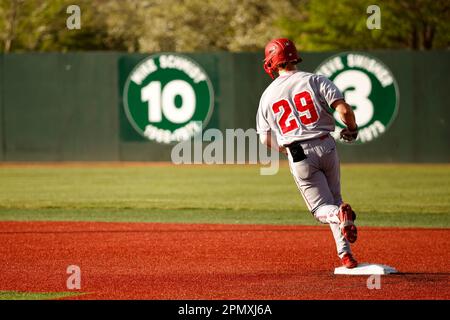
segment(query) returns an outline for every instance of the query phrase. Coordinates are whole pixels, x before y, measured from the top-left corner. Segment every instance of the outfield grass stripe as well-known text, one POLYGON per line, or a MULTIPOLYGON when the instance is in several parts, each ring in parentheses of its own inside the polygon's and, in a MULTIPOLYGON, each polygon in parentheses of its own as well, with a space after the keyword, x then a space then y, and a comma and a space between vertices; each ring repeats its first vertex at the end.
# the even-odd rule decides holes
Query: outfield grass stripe
MULTIPOLYGON (((258 166, 83 166, 79 167, 65 166, 50 166, 14 167, 0 166, 0 220, 16 220, 87 221, 225 223, 282 224, 312 225, 317 223, 308 212, 287 167, 282 165, 278 174, 273 176, 260 176, 258 166)), ((378 226, 450 227, 450 165, 393 165, 342 165, 342 191, 344 200, 352 204, 357 212, 359 225, 378 226)))

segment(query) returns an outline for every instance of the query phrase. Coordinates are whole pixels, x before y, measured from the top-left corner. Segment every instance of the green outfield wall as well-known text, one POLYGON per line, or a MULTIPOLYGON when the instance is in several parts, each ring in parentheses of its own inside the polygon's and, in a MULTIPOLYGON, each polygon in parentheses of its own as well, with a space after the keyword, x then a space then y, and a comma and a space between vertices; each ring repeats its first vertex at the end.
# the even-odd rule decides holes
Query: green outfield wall
MULTIPOLYGON (((147 140, 134 129, 124 111, 123 94, 127 77, 133 68, 148 55, 107 52, 83 53, 33 53, 0 55, 0 161, 169 161, 172 145, 147 140)), ((415 52, 405 51, 374 51, 367 53, 382 62, 392 73, 398 88, 398 113, 383 135, 370 142, 356 145, 338 145, 342 162, 448 162, 450 158, 450 105, 448 100, 450 73, 450 55, 448 51, 415 52)), ((185 54, 200 65, 209 77, 214 93, 214 108, 206 128, 217 128, 223 131, 229 128, 254 128, 256 112, 260 96, 271 80, 262 70, 262 53, 218 53, 185 54)), ((304 53, 300 69, 312 72, 328 58, 334 56, 337 52, 304 53)))

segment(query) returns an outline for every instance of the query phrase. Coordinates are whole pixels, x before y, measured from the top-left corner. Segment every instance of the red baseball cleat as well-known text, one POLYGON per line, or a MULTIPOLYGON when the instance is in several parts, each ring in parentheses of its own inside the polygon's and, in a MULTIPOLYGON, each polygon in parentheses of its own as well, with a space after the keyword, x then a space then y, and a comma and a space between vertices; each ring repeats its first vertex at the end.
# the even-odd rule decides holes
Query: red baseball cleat
POLYGON ((354 268, 358 266, 358 262, 355 259, 351 253, 347 253, 341 258, 341 262, 343 266, 350 269, 354 268))
POLYGON ((340 207, 339 215, 339 219, 341 222, 340 227, 343 235, 350 243, 354 243, 357 239, 357 229, 355 225, 354 224, 354 220, 356 219, 356 215, 349 204, 347 204, 343 203, 340 207))

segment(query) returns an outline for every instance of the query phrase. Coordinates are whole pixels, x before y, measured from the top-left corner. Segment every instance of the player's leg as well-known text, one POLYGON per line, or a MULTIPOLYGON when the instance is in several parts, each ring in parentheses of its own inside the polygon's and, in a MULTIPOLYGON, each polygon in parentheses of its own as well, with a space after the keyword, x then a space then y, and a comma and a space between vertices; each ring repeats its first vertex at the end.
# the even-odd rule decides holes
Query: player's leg
POLYGON ((323 223, 329 224, 335 240, 338 255, 341 259, 347 253, 351 254, 350 245, 341 233, 339 215, 340 208, 334 204, 334 198, 329 188, 326 176, 316 165, 318 158, 313 155, 309 155, 309 158, 299 163, 290 163, 290 168, 297 186, 305 201, 309 209, 317 220, 323 223))
POLYGON ((296 162, 289 161, 290 169, 299 190, 310 212, 314 212, 315 209, 323 205, 333 204, 333 198, 328 186, 326 179, 323 173, 319 168, 318 158, 314 153, 308 154, 308 158, 302 161, 296 162))
POLYGON ((347 240, 348 240, 352 243, 356 241, 357 237, 357 229, 354 223, 356 216, 349 204, 343 204, 340 189, 340 166, 338 154, 336 148, 336 142, 330 137, 325 141, 321 147, 320 165, 327 179, 327 182, 330 190, 333 195, 335 205, 340 207, 339 217, 341 230, 347 240))
POLYGON ((334 140, 324 144, 307 146, 311 148, 307 151, 308 157, 302 161, 294 162, 291 154, 289 151, 289 160, 290 168, 297 186, 303 197, 309 209, 320 222, 329 224, 335 241, 338 255, 345 266, 351 268, 358 266, 352 255, 348 239, 344 236, 342 227, 345 226, 342 221, 343 213, 343 205, 337 206, 343 201, 340 199, 339 170, 334 177, 338 184, 333 185, 334 191, 331 191, 327 176, 323 167, 324 165, 322 157, 337 156, 332 154, 335 152, 334 140))
POLYGON ((322 223, 327 224, 335 224, 339 225, 340 224, 339 215, 339 207, 333 204, 323 204, 316 208, 315 208, 313 212, 316 219, 322 223))
POLYGON ((352 254, 350 244, 347 239, 343 236, 340 228, 338 224, 330 223, 332 224, 329 224, 331 230, 336 244, 337 253, 340 259, 341 259, 347 254, 352 254))
POLYGON ((333 138, 329 137, 325 143, 327 148, 322 155, 320 159, 321 163, 321 167, 324 172, 327 179, 328 185, 334 199, 334 204, 339 207, 342 203, 341 189, 340 180, 340 162, 338 154, 336 148, 336 143, 333 138))
POLYGON ((341 231, 340 224, 341 223, 339 217, 340 208, 335 205, 323 205, 314 210, 314 215, 318 221, 324 223, 329 224, 331 230, 335 241, 338 256, 342 259, 345 254, 351 254, 351 250, 349 241, 345 238, 341 231))

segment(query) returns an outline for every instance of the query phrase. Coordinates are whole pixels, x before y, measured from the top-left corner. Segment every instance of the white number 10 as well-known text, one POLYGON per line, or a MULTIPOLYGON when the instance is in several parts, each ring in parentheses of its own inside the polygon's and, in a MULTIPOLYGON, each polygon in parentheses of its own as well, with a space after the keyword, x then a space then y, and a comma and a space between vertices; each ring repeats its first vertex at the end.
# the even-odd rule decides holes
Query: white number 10
POLYGON ((161 122, 163 115, 172 123, 184 123, 191 119, 195 111, 196 101, 195 93, 191 85, 185 81, 181 80, 173 80, 168 83, 161 89, 161 82, 157 81, 152 81, 141 90, 141 100, 148 103, 148 119, 150 123, 154 123, 161 122), (180 95, 182 103, 180 107, 177 107, 175 103, 175 98, 180 95))

